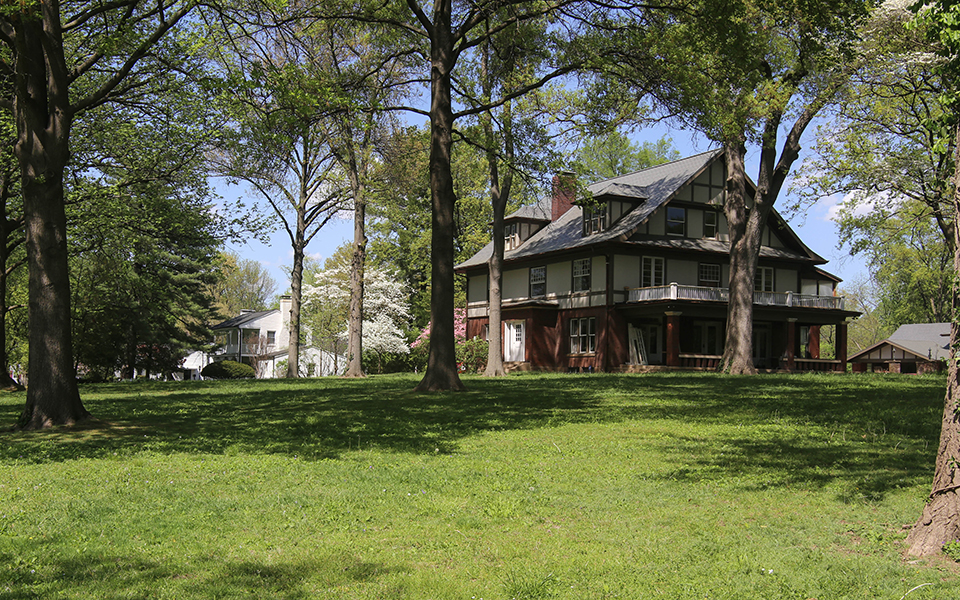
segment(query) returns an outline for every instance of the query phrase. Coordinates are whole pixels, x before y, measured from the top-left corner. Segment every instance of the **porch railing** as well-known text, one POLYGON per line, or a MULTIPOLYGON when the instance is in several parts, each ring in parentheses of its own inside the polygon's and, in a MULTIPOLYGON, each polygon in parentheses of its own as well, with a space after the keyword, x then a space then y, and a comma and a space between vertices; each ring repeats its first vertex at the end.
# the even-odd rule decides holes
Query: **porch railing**
MULTIPOLYGON (((627 301, 633 303, 649 302, 667 300, 682 300, 720 302, 729 302, 729 289, 686 285, 672 283, 668 285, 628 289, 627 294, 627 301)), ((843 309, 844 303, 844 297, 810 295, 791 292, 782 293, 768 292, 754 292, 754 304, 766 306, 775 306, 832 309, 843 309)))

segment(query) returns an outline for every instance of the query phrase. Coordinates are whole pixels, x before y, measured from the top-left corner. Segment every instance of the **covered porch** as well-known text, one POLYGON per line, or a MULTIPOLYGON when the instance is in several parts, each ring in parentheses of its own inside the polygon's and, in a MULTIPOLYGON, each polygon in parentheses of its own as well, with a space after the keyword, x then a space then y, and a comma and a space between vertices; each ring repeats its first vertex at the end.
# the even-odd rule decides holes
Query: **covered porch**
MULTIPOLYGON (((632 372, 666 369, 699 370, 716 370, 720 365, 726 334, 726 302, 719 301, 715 295, 706 300, 682 297, 682 293, 676 298, 646 299, 617 305, 618 319, 626 330, 629 352, 620 370, 632 372)), ((755 298, 753 336, 753 361, 757 369, 767 371, 812 372, 844 372, 847 367, 847 318, 856 314, 842 309, 841 298, 824 297, 800 298, 795 295, 758 294, 755 298), (834 356, 824 356, 821 351, 822 328, 829 325, 834 326, 834 356)))

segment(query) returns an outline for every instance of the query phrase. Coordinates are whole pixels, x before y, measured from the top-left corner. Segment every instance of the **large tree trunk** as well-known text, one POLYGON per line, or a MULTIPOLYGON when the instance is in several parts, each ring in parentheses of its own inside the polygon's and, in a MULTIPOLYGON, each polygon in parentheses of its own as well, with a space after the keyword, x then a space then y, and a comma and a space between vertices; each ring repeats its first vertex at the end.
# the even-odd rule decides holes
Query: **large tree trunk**
POLYGON ((488 262, 489 270, 489 304, 488 313, 489 317, 488 356, 484 376, 493 377, 505 375, 502 345, 502 292, 501 288, 502 274, 502 264, 505 244, 504 233, 504 210, 499 191, 499 186, 492 184, 491 189, 493 204, 493 252, 488 262))
POLYGON ((744 161, 745 148, 742 141, 732 141, 724 144, 727 169, 727 186, 724 208, 731 240, 730 262, 729 297, 724 352, 720 367, 722 371, 733 374, 751 374, 756 372, 752 358, 752 314, 755 270, 757 257, 753 251, 748 227, 749 213, 746 205, 747 183, 744 161))
MULTIPOLYGON (((948 361, 948 373, 940 438, 931 493, 920 517, 907 536, 908 554, 918 556, 937 554, 945 543, 960 539, 960 468, 957 463, 960 458, 960 412, 957 407, 960 400, 960 371, 956 358, 948 361)), ((960 229, 954 225, 947 240, 954 254, 954 271, 960 275, 960 229)), ((953 202, 955 215, 960 214, 960 165, 960 145, 955 151, 955 162, 957 170, 954 176, 953 202)), ((955 350, 960 342, 960 326, 955 317, 951 329, 950 348, 955 350)), ((954 315, 960 308, 960 290, 953 289, 954 315)), ((960 127, 955 136, 960 140, 960 127)))
POLYGON ((294 254, 294 260, 291 272, 291 309, 289 317, 289 334, 286 378, 299 378, 300 340, 300 318, 302 294, 302 284, 304 249, 305 245, 304 238, 304 227, 302 216, 298 216, 298 226, 296 234, 296 240, 293 246, 294 254))
POLYGON ((431 134, 430 179, 432 207, 431 274, 431 325, 430 346, 426 371, 416 391, 464 390, 457 368, 455 352, 454 321, 454 271, 455 197, 451 169, 452 129, 454 122, 451 100, 451 70, 455 59, 452 51, 451 4, 450 0, 442 0, 436 3, 433 22, 435 27, 431 50, 431 134))
POLYGON ((69 134, 72 118, 68 95, 68 79, 63 54, 58 2, 45 2, 40 5, 42 19, 23 14, 16 28, 16 70, 14 111, 17 122, 18 138, 16 149, 21 168, 29 275, 29 355, 30 383, 25 407, 17 425, 21 430, 72 424, 90 417, 80 399, 72 356, 70 313, 70 294, 64 202, 63 175, 69 151, 69 134))
MULTIPOLYGON (((506 208, 512 186, 514 149, 512 134, 512 114, 511 105, 508 101, 503 107, 502 124, 504 143, 504 157, 508 163, 501 183, 497 145, 492 125, 492 115, 488 112, 484 114, 483 125, 487 148, 486 152, 490 179, 491 198, 493 214, 493 252, 489 261, 489 338, 488 359, 484 376, 492 377, 505 375, 502 345, 502 266, 505 249, 504 222, 506 208)), ((489 69, 490 40, 485 45, 483 57, 483 66, 484 100, 489 103, 492 92, 493 75, 489 69)), ((503 69, 508 73, 513 70, 513 60, 509 58, 503 69)))
POLYGON ((354 204, 354 245, 351 265, 350 286, 351 290, 348 329, 348 364, 344 377, 363 377, 362 358, 363 305, 364 287, 364 272, 366 252, 365 220, 365 211, 366 205, 363 182, 359 176, 355 158, 351 153, 350 166, 350 173, 354 204))

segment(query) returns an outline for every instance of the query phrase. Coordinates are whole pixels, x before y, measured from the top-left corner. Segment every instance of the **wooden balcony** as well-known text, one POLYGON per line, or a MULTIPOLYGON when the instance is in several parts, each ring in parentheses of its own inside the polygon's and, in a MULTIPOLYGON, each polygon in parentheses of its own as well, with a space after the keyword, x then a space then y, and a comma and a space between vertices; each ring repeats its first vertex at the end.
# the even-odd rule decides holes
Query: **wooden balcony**
MULTIPOLYGON (((729 289, 686 285, 671 283, 670 285, 627 289, 627 302, 638 303, 671 300, 680 300, 725 303, 729 301, 729 289)), ((808 308, 842 310, 844 306, 844 297, 799 294, 794 292, 779 293, 771 292, 754 292, 754 304, 762 306, 797 307, 808 308)))

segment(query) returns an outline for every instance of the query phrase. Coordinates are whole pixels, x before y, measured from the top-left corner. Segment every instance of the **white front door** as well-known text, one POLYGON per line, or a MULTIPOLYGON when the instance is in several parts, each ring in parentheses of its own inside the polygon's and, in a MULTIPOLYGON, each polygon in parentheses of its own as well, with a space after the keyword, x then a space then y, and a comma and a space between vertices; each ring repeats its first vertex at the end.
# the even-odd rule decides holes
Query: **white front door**
POLYGON ((505 323, 504 350, 504 360, 508 362, 523 362, 525 358, 524 331, 524 321, 510 321, 505 323))

